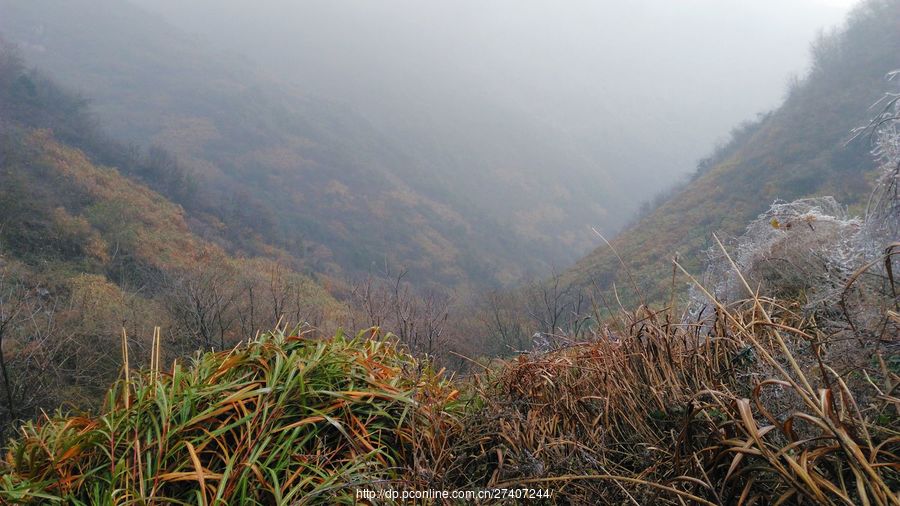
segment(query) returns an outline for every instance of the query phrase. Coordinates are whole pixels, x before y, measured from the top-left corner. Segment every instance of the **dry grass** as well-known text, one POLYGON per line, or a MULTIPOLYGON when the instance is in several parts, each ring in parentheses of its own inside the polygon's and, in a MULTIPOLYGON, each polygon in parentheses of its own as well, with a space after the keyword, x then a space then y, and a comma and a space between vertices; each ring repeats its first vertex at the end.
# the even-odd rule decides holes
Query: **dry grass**
POLYGON ((627 335, 617 343, 602 340, 511 362, 482 381, 482 397, 490 400, 478 414, 468 417, 460 444, 469 457, 466 466, 456 472, 461 487, 545 483, 557 491, 556 499, 578 504, 600 498, 606 503, 670 503, 754 504, 811 502, 829 504, 897 504, 900 481, 900 400, 895 393, 900 380, 891 344, 856 350, 857 358, 838 370, 826 360, 828 344, 793 312, 770 300, 758 298, 720 309, 708 324, 670 325, 658 314, 644 309, 627 317, 627 335))
POLYGON ((555 503, 660 504, 900 504, 900 359, 896 335, 864 339, 847 329, 822 328, 798 303, 762 297, 746 286, 747 299, 725 306, 713 301, 708 315, 685 324, 672 307, 657 312, 643 307, 610 321, 613 334, 544 354, 522 355, 465 380, 449 380, 387 341, 368 335, 317 340, 275 332, 232 351, 201 355, 190 368, 176 366, 164 374, 155 363, 149 371, 124 379, 110 391, 107 407, 99 416, 53 417, 26 425, 10 445, 0 486, 0 497, 9 502, 176 504, 271 504, 352 502, 357 485, 449 489, 527 486, 552 489, 555 503))
POLYGON ((544 355, 522 356, 476 381, 484 406, 465 420, 457 452, 466 455, 465 464, 451 470, 459 487, 543 484, 556 490, 556 502, 580 503, 815 504, 900 504, 900 375, 897 335, 891 340, 861 340, 848 331, 832 333, 818 327, 814 317, 804 317, 798 304, 761 297, 745 285, 749 298, 727 307, 713 301, 711 316, 687 324, 677 323, 673 310, 654 312, 645 308, 619 317, 618 339, 601 338, 544 355))

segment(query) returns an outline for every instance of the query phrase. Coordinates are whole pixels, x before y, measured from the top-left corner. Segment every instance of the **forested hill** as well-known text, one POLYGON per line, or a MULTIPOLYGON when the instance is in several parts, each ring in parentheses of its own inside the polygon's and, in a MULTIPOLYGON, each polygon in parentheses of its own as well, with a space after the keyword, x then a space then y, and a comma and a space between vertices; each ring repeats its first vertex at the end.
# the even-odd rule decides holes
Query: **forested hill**
POLYGON ((122 331, 131 337, 133 358, 145 361, 155 327, 160 327, 165 361, 186 356, 197 349, 224 348, 262 328, 272 327, 280 318, 328 328, 341 320, 345 310, 318 282, 291 269, 287 255, 272 248, 266 258, 232 256, 222 247, 191 233, 190 213, 144 183, 145 178, 162 188, 180 187, 188 196, 191 188, 162 152, 136 153, 99 140, 83 102, 68 95, 50 81, 27 69, 14 51, 0 45, 0 340, 3 350, 0 374, 4 394, 0 403, 0 423, 30 418, 43 409, 96 406, 107 386, 117 378, 123 360, 120 346, 122 331), (94 158, 117 158, 117 167, 98 165, 94 158))
MULTIPOLYGON (((667 300, 671 285, 672 259, 677 253, 681 263, 695 272, 701 271, 714 232, 725 238, 740 235, 749 222, 778 199, 788 201, 805 196, 830 195, 860 211, 870 191, 872 165, 869 140, 864 137, 850 141, 853 129, 863 125, 877 112, 870 107, 898 84, 887 81, 887 73, 900 67, 900 2, 893 0, 866 1, 852 12, 843 31, 821 37, 812 48, 814 61, 807 77, 793 84, 780 108, 734 130, 732 140, 699 164, 697 174, 653 210, 611 241, 647 299, 658 301, 667 300)), ((637 301, 625 270, 607 245, 600 246, 565 274, 566 282, 610 288, 615 284, 621 297, 637 301)))
POLYGON ((486 286, 507 283, 546 269, 549 263, 571 261, 581 252, 589 232, 583 216, 575 220, 572 208, 586 205, 596 211, 589 223, 602 226, 622 219, 612 193, 598 185, 556 176, 547 181, 545 172, 523 169, 525 161, 565 171, 572 163, 544 150, 541 139, 525 131, 519 144, 489 162, 495 170, 464 175, 439 173, 445 165, 428 166, 407 147, 389 140, 348 107, 306 95, 300 86, 287 85, 263 74, 239 56, 220 54, 125 0, 0 0, 0 34, 19 46, 28 61, 89 99, 99 118, 115 138, 143 146, 159 145, 174 153, 198 183, 199 197, 209 204, 206 210, 228 226, 202 231, 209 239, 240 247, 243 253, 260 254, 262 244, 289 250, 308 270, 340 277, 353 273, 405 268, 411 270, 411 278, 453 286, 486 286), (476 186, 480 191, 457 191, 476 186))

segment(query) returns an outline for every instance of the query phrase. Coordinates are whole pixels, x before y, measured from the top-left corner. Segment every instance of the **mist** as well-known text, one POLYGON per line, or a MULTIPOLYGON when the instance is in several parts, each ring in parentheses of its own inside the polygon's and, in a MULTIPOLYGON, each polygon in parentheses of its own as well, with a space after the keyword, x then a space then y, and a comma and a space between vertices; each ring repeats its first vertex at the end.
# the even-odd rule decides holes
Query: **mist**
POLYGON ((206 202, 240 200, 242 209, 260 209, 242 218, 248 230, 279 230, 269 235, 278 243, 302 244, 316 271, 360 270, 386 261, 415 269, 426 280, 487 279, 504 284, 566 268, 599 245, 592 227, 609 237, 618 234, 646 212, 646 205, 687 177, 742 122, 779 106, 795 77, 802 77, 811 63, 810 47, 820 34, 836 28, 854 3, 848 0, 734 1, 541 2, 533 0, 426 2, 411 1, 159 0, 0 0, 0 33, 21 48, 27 61, 88 99, 102 126, 120 141, 168 149, 207 192, 206 202), (265 196, 286 190, 280 203, 265 196), (372 228, 371 216, 388 217, 372 228))
POLYGON ((421 166, 440 169, 436 177, 454 178, 453 173, 479 166, 488 171, 506 162, 507 152, 524 149, 515 129, 524 129, 547 146, 527 158, 544 158, 530 167, 517 166, 515 170, 557 172, 585 183, 628 193, 605 218, 584 201, 580 217, 609 230, 620 224, 644 201, 690 171, 739 122, 778 105, 792 76, 802 76, 809 62, 809 46, 818 33, 836 26, 854 2, 846 0, 741 1, 695 0, 686 1, 590 2, 491 1, 417 2, 242 0, 140 0, 146 9, 161 13, 168 21, 233 54, 256 62, 263 70, 312 94, 351 105, 383 132, 417 152, 421 166))

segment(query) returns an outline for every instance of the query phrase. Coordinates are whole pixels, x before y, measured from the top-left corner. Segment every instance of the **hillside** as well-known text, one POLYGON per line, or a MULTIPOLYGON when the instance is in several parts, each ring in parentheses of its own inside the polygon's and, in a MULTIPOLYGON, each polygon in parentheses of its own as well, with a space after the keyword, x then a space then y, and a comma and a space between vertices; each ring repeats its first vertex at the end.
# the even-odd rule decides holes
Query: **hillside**
MULTIPOLYGON (((672 277, 671 259, 677 254, 682 264, 695 271, 701 270, 706 260, 704 252, 712 246, 712 233, 717 233, 725 239, 738 236, 748 224, 776 200, 790 201, 803 196, 829 195, 861 212, 870 191, 872 164, 868 137, 850 141, 852 129, 865 125, 875 113, 870 107, 896 85, 885 80, 886 73, 900 67, 900 1, 867 1, 854 11, 842 32, 823 37, 813 48, 814 64, 809 76, 792 86, 780 108, 736 129, 732 140, 701 164, 696 175, 649 213, 611 240, 647 300, 657 302, 668 300, 672 277)), ((627 275, 610 248, 603 244, 563 275, 568 283, 599 286, 605 292, 615 284, 621 297, 628 301, 638 301, 627 275)))
POLYGON ((0 400, 0 417, 4 422, 32 416, 41 409, 52 409, 63 404, 78 407, 96 406, 99 396, 117 376, 121 359, 120 342, 122 331, 131 336, 134 357, 146 357, 155 331, 166 345, 165 360, 183 357, 201 349, 229 347, 241 337, 275 324, 279 320, 310 323, 324 328, 335 327, 346 311, 318 282, 291 269, 285 255, 271 249, 267 258, 232 256, 224 248, 193 233, 185 209, 141 182, 134 174, 145 173, 153 160, 135 156, 128 165, 113 167, 97 165, 85 152, 63 140, 70 137, 90 148, 90 128, 80 110, 80 102, 69 97, 52 82, 28 70, 13 51, 0 46, 0 351, 0 369, 5 397, 0 400))
POLYGON ((490 160, 469 160, 464 153, 436 153, 433 167, 426 164, 413 147, 389 140, 348 107, 304 94, 301 86, 291 86, 265 75, 239 56, 221 54, 127 2, 117 0, 60 2, 49 0, 0 0, 0 33, 20 47, 28 61, 86 96, 104 126, 115 138, 142 146, 159 145, 174 153, 198 180, 208 202, 216 203, 210 211, 227 224, 227 242, 257 255, 259 242, 289 250, 305 269, 338 277, 383 270, 386 263, 394 270, 404 268, 426 283, 463 287, 510 283, 526 275, 546 270, 548 263, 570 261, 583 251, 588 222, 573 219, 573 208, 592 200, 590 223, 606 227, 622 220, 610 182, 605 185, 570 184, 583 177, 545 177, 548 166, 564 170, 573 163, 543 144, 539 134, 515 125, 517 142, 490 160), (455 173, 445 159, 468 167, 480 162, 480 168, 455 173))

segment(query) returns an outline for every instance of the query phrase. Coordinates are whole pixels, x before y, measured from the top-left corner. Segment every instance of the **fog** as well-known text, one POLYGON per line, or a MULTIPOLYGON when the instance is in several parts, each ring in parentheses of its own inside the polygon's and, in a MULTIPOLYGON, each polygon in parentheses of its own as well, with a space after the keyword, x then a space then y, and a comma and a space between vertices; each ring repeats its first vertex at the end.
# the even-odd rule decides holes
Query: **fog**
POLYGON ((792 76, 802 76, 810 62, 809 48, 819 32, 839 25, 854 2, 843 0, 649 0, 619 1, 455 0, 449 1, 389 0, 0 0, 0 32, 22 48, 25 60, 89 99, 101 125, 122 141, 168 149, 209 192, 208 201, 232 199, 240 191, 259 196, 246 219, 270 223, 315 250, 315 261, 336 271, 352 262, 356 269, 388 257, 400 265, 416 264, 424 277, 442 269, 445 280, 479 269, 502 284, 570 265, 598 245, 592 227, 609 236, 635 220, 641 205, 689 174, 741 122, 778 107, 792 76), (286 193, 278 204, 265 196, 286 193))
MULTIPOLYGON (((350 104, 386 133, 413 146, 426 164, 477 164, 502 152, 509 124, 526 125, 556 149, 566 151, 566 171, 575 175, 601 173, 635 196, 620 204, 623 216, 648 197, 691 170, 736 123, 777 106, 792 75, 802 75, 809 59, 808 49, 818 32, 837 25, 854 2, 847 0, 698 0, 580 1, 558 2, 523 0, 421 2, 414 0, 382 2, 363 1, 219 0, 139 0, 145 8, 162 14, 168 21, 229 52, 257 63, 267 72, 299 86, 309 93, 350 104)), ((544 170, 557 170, 550 156, 544 170)))

